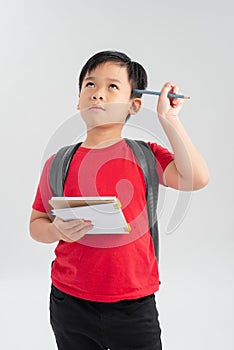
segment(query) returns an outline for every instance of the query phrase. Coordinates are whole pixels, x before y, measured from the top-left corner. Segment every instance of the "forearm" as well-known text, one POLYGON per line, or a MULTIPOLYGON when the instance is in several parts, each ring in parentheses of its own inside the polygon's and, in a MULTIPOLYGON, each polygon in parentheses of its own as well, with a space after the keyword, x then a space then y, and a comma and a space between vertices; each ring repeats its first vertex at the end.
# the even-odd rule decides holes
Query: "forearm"
POLYGON ((53 243, 59 241, 61 238, 61 234, 59 230, 56 227, 50 220, 49 218, 39 218, 30 223, 30 234, 33 239, 39 242, 46 243, 53 243))
POLYGON ((191 140, 184 128, 181 122, 177 116, 169 119, 159 116, 160 122, 167 136, 173 150, 174 155, 175 159, 174 160, 177 170, 180 175, 186 182, 195 184, 199 183, 204 184, 208 182, 209 176, 209 171, 206 163, 202 156, 191 140))

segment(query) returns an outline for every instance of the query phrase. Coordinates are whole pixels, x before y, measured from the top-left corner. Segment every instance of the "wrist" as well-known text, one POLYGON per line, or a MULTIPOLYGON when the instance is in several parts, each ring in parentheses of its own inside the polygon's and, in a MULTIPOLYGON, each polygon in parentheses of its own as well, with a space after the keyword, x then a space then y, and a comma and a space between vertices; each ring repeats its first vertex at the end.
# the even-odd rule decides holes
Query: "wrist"
POLYGON ((59 230, 54 224, 52 221, 49 225, 49 232, 50 236, 53 240, 54 242, 62 240, 62 234, 59 230))
POLYGON ((179 121, 179 117, 176 113, 176 115, 163 114, 159 114, 158 112, 158 117, 160 121, 166 121, 173 124, 174 122, 178 122, 179 121))

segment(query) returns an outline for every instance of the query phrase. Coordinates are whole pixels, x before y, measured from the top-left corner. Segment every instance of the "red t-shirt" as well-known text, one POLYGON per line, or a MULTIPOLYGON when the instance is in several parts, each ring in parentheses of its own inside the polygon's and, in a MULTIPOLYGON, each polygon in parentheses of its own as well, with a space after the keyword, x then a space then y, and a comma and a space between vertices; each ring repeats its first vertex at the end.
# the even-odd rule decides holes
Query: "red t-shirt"
MULTIPOLYGON (((115 196, 119 198, 125 217, 131 228, 130 234, 91 235, 87 234, 78 241, 71 244, 60 240, 55 250, 56 257, 52 266, 51 276, 53 284, 62 291, 79 298, 101 302, 113 302, 125 299, 136 299, 156 292, 159 288, 159 277, 157 261, 155 255, 153 242, 149 229, 146 203, 144 175, 131 149, 123 138, 122 140, 106 148, 92 149, 80 146, 74 155, 70 164, 64 186, 64 196, 115 196)), ((54 157, 54 154, 46 162, 43 169, 32 208, 42 212, 50 212, 51 208, 48 202, 52 195, 49 183, 49 175, 50 165, 54 157)), ((165 168, 174 158, 173 154, 166 149, 156 143, 148 142, 156 158, 156 168, 159 178, 159 183, 163 184, 162 175, 165 168)))

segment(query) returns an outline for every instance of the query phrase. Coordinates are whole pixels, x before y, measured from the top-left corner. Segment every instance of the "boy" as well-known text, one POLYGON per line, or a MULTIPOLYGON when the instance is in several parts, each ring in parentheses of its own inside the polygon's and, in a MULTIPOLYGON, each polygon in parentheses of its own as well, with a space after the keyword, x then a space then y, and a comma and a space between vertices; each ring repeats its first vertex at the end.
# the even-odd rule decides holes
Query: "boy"
MULTIPOLYGON (((130 234, 124 236, 118 246, 118 239, 113 238, 112 246, 104 249, 97 236, 94 244, 81 244, 82 238, 92 227, 92 222, 81 218, 68 222, 56 217, 52 223, 49 216, 50 208, 47 201, 52 195, 48 180, 50 165, 54 155, 48 159, 44 166, 33 207, 30 222, 30 234, 35 240, 46 243, 58 242, 55 252, 56 256, 52 266, 52 281, 50 299, 50 319, 59 350, 96 350, 100 349, 127 350, 133 349, 152 350, 161 350, 161 334, 154 294, 159 288, 159 280, 157 260, 155 256, 152 238, 150 234, 146 209, 145 185, 141 170, 137 164, 132 151, 121 136, 121 131, 127 119, 138 112, 142 104, 141 95, 132 93, 132 89, 145 89, 147 85, 147 76, 144 68, 123 53, 115 51, 105 51, 98 53, 89 59, 82 69, 79 79, 79 101, 77 107, 87 127, 87 137, 76 152, 70 164, 64 187, 64 196, 116 196, 120 199, 127 221, 131 226, 130 234)), ((148 142, 157 160, 157 170, 161 184, 175 189, 192 191, 202 188, 208 183, 209 173, 205 162, 185 131, 178 118, 178 113, 182 106, 182 99, 167 98, 168 92, 179 93, 179 88, 171 83, 165 83, 158 100, 157 111, 159 119, 173 149, 173 153, 155 143, 148 142)))

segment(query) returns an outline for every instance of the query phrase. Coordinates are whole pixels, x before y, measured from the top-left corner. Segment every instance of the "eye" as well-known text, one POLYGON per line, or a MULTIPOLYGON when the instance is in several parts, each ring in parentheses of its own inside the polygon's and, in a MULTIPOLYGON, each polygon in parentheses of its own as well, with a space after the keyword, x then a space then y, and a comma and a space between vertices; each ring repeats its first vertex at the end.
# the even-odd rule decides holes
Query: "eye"
POLYGON ((84 86, 88 87, 89 86, 93 86, 95 84, 91 82, 89 82, 84 86))
POLYGON ((114 89, 118 89, 118 86, 114 84, 110 84, 109 86, 114 89))

